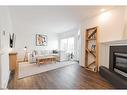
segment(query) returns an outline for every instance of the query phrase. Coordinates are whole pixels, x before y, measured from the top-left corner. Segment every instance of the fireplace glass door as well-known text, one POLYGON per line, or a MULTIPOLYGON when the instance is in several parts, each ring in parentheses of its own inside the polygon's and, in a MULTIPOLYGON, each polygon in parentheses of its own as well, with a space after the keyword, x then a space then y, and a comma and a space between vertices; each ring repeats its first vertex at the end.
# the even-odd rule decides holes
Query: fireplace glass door
POLYGON ((114 63, 115 61, 114 68, 115 68, 122 71, 127 73, 127 54, 123 53, 115 53, 115 58, 114 63))

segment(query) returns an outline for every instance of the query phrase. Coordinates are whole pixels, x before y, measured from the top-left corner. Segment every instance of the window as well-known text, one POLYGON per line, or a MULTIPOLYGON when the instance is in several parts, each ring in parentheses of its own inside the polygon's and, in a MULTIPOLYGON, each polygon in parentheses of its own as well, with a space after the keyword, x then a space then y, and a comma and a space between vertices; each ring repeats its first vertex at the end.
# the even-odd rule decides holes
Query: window
POLYGON ((60 42, 60 50, 65 51, 68 53, 73 53, 74 55, 74 37, 68 37, 70 38, 61 39, 60 42))

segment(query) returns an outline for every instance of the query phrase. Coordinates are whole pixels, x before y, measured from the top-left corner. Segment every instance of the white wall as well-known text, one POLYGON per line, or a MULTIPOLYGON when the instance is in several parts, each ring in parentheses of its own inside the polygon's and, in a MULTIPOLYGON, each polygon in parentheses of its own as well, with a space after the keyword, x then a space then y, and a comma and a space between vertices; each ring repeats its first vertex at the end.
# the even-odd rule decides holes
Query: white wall
POLYGON ((7 86, 7 85, 9 78, 10 71, 9 70, 9 55, 8 57, 9 49, 9 33, 13 32, 12 31, 12 26, 11 22, 10 15, 9 11, 7 7, 0 7, 0 42, 1 40, 0 45, 0 58, 1 56, 0 60, 1 58, 0 63, 0 72, 1 84, 1 88, 6 88, 7 86), (5 31, 5 35, 4 36, 3 31, 5 31))
POLYGON ((84 66, 85 62, 84 60, 85 58, 85 53, 84 55, 85 49, 84 49, 85 47, 85 31, 87 28, 96 27, 94 26, 99 26, 100 30, 99 28, 100 32, 99 30, 99 42, 104 42, 116 40, 120 40, 123 39, 123 36, 125 28, 125 8, 123 7, 117 7, 119 8, 115 8, 105 12, 92 18, 90 18, 82 23, 81 28, 82 37, 81 38, 81 50, 80 54, 81 58, 80 61, 80 65, 84 66))
POLYGON ((70 37, 74 37, 74 50, 75 60, 79 60, 79 46, 80 38, 79 40, 80 33, 78 36, 78 32, 80 32, 79 28, 76 28, 62 33, 60 33, 58 34, 59 38, 59 50, 60 48, 60 40, 66 38, 70 37))
POLYGON ((18 56, 19 60, 22 60, 22 57, 24 57, 24 47, 27 46, 29 52, 31 52, 33 50, 49 50, 58 49, 58 37, 56 33, 52 33, 51 31, 46 31, 44 27, 43 29, 43 26, 41 26, 35 27, 37 26, 33 24, 35 23, 31 23, 30 25, 25 24, 25 23, 20 21, 20 23, 18 19, 13 19, 13 25, 15 26, 14 29, 13 29, 16 35, 15 51, 19 52, 18 53, 18 56), (36 34, 48 35, 47 36, 47 46, 36 46, 36 34))
POLYGON ((127 7, 125 7, 125 25, 124 30, 123 39, 127 39, 127 7))

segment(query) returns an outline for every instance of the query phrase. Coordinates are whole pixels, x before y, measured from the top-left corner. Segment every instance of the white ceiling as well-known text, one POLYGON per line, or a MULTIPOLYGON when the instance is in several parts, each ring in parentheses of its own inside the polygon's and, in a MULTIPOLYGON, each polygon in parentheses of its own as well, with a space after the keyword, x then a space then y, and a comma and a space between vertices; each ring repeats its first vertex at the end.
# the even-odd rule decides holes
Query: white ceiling
POLYGON ((56 33, 60 33, 78 27, 82 21, 86 19, 94 16, 100 13, 102 11, 99 11, 103 8, 107 10, 113 7, 94 6, 22 6, 18 7, 14 6, 16 7, 9 7, 13 23, 22 23, 24 26, 24 24, 28 26, 39 28, 44 28, 48 30, 46 31, 51 31, 56 33))

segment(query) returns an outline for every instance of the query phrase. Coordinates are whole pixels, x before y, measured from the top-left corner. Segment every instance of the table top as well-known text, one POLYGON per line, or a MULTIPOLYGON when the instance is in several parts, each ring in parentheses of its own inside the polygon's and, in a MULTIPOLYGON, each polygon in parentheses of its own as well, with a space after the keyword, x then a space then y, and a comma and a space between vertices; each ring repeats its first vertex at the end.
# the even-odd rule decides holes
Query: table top
POLYGON ((37 60, 42 59, 55 58, 59 56, 54 55, 44 55, 46 56, 41 55, 43 56, 39 56, 35 59, 39 59, 37 60))

